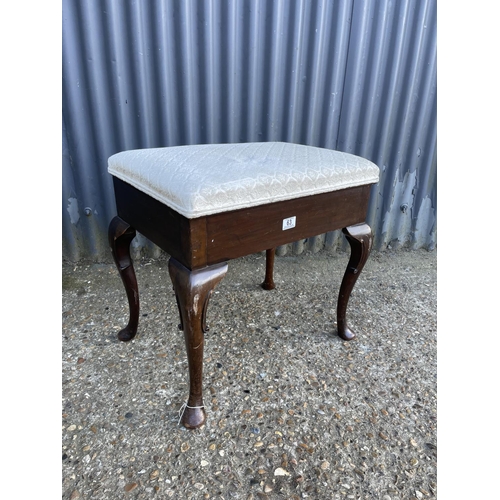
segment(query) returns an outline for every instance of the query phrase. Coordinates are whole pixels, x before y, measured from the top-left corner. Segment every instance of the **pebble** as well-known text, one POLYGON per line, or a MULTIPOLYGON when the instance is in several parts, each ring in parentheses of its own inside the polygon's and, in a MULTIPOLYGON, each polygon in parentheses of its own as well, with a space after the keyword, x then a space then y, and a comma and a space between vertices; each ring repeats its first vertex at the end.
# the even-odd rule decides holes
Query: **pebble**
POLYGON ((181 445, 181 452, 187 452, 190 448, 189 444, 187 442, 183 442, 181 445))
POLYGON ((126 486, 125 484, 124 490, 127 492, 129 492, 135 489, 138 485, 138 483, 134 482, 130 483, 129 482, 126 486))
POLYGON ((326 470, 327 469, 330 467, 330 463, 327 461, 323 461, 320 466, 322 470, 326 470))
POLYGON ((289 472, 284 469, 280 467, 274 471, 274 475, 277 476, 289 476, 290 474, 289 472))
POLYGON ((76 490, 74 490, 71 495, 70 498, 70 500, 75 500, 79 498, 80 498, 80 493, 76 490))
POLYGON ((74 425, 71 425, 68 427, 67 428, 68 431, 72 431, 76 430, 76 425, 72 424, 74 425))
POLYGON ((209 462, 205 460, 202 460, 201 462, 201 466, 204 467, 210 464, 209 463, 209 462))
POLYGON ((364 478, 364 472, 358 468, 354 468, 354 472, 360 476, 360 477, 364 478))

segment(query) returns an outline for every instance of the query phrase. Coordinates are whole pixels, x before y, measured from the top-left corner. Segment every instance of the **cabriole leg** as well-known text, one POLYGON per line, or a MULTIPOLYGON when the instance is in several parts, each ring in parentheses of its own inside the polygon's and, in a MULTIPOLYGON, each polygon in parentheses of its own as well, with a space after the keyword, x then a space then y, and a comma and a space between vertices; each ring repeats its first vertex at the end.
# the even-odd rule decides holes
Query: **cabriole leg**
POLYGON ((190 384, 189 397, 182 414, 181 421, 186 428, 191 429, 199 427, 205 423, 206 415, 203 402, 202 389, 204 334, 207 329, 205 323, 206 311, 209 299, 215 286, 220 282, 226 273, 228 267, 226 263, 219 264, 197 270, 190 270, 171 257, 169 263, 169 271, 176 295, 181 316, 185 339, 189 371, 189 380, 190 384))
POLYGON ((346 237, 351 247, 351 255, 341 285, 338 299, 337 312, 338 335, 345 340, 351 340, 355 337, 355 333, 348 328, 346 320, 346 311, 351 292, 367 260, 370 253, 373 241, 372 229, 365 223, 343 228, 342 231, 346 237))
POLYGON ((118 339, 122 341, 129 341, 133 339, 137 332, 139 316, 139 297, 137 281, 130 253, 130 244, 136 233, 135 229, 118 217, 114 217, 109 226, 108 233, 109 243, 114 260, 125 288, 129 306, 129 313, 130 313, 128 325, 118 333, 118 339))
POLYGON ((275 255, 275 247, 270 249, 266 250, 266 269, 265 280, 261 285, 263 289, 267 290, 271 290, 275 288, 275 284, 273 278, 274 263, 275 255))

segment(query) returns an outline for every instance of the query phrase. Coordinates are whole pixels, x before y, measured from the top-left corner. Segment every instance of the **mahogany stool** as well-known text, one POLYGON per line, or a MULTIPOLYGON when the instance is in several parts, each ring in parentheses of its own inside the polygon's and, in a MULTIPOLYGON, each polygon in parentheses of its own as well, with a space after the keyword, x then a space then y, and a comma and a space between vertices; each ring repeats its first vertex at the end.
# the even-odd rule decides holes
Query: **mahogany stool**
POLYGON ((369 255, 372 244, 372 231, 365 221, 371 186, 379 180, 379 168, 372 162, 354 155, 316 147, 281 142, 199 145, 144 149, 119 152, 108 159, 108 171, 113 177, 117 214, 109 225, 109 241, 113 257, 126 290, 130 315, 128 325, 117 335, 121 341, 130 341, 137 333, 139 314, 139 297, 137 281, 130 254, 130 243, 138 231, 170 255, 168 266, 177 300, 187 353, 190 386, 188 399, 180 419, 186 428, 196 428, 204 424, 206 417, 202 393, 203 349, 207 307, 210 296, 227 271, 229 260, 266 250, 266 277, 262 286, 266 289, 274 289, 273 268, 275 247, 341 228, 351 247, 351 255, 341 284, 337 306, 338 335, 345 340, 352 340, 355 335, 346 324, 346 309, 352 289, 369 255))

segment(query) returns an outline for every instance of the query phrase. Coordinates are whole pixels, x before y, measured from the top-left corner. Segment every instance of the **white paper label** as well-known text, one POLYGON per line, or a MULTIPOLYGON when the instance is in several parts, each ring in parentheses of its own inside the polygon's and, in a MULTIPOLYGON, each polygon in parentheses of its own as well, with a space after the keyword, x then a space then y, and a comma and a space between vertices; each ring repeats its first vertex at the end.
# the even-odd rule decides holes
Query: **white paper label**
POLYGON ((296 226, 296 216, 295 216, 284 219, 283 220, 283 224, 282 229, 285 230, 293 228, 296 226))

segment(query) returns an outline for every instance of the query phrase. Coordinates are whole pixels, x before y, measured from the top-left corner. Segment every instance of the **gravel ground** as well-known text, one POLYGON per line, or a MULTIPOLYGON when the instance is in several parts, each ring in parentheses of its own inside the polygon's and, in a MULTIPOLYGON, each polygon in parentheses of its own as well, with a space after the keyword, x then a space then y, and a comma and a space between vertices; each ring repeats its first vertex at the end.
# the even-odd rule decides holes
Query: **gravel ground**
POLYGON ((204 386, 207 424, 191 432, 178 425, 179 411, 187 396, 187 364, 177 310, 165 258, 135 262, 141 296, 141 318, 138 336, 129 344, 116 341, 116 334, 127 322, 127 304, 120 279, 113 264, 63 264, 62 416, 62 498, 75 499, 360 499, 404 500, 436 498, 436 389, 436 252, 402 250, 372 253, 353 291, 348 309, 348 321, 359 337, 348 343, 335 336, 335 304, 348 253, 327 251, 275 258, 275 291, 263 291, 259 285, 264 275, 265 257, 259 254, 229 262, 229 270, 211 300, 207 320, 210 326, 205 345, 204 386))

